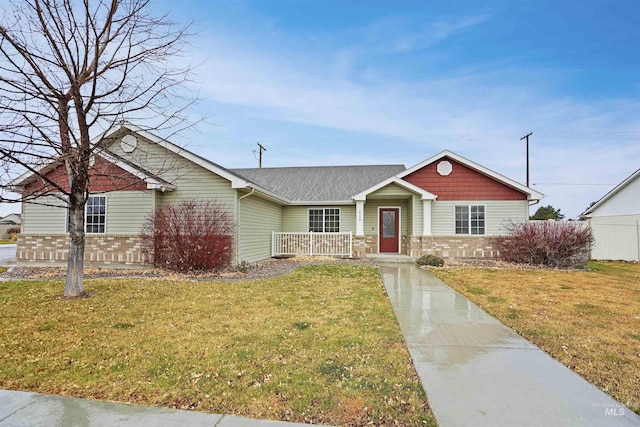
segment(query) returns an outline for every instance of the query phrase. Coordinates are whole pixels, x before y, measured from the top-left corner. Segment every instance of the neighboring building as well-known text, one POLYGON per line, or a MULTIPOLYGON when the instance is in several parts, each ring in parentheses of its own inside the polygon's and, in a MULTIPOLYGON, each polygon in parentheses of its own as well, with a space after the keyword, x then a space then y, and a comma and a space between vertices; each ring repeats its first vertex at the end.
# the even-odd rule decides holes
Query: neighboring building
POLYGON ((11 238, 9 231, 13 234, 15 230, 20 230, 21 226, 21 214, 11 213, 0 219, 0 239, 5 240, 11 238))
POLYGON ((0 225, 7 225, 18 226, 18 228, 21 224, 21 215, 16 213, 11 213, 13 214, 9 214, 4 217, 0 219, 0 225))
MULTIPOLYGON (((138 235, 145 218, 157 207, 187 199, 216 200, 231 213, 237 224, 235 261, 255 262, 272 256, 306 253, 362 257, 368 254, 391 253, 415 256, 432 253, 445 257, 496 257, 494 237, 503 233, 505 220, 527 220, 530 204, 541 199, 543 195, 514 181, 449 151, 444 151, 408 169, 400 165, 341 166, 249 169, 227 169, 132 125, 126 124, 101 136, 102 151, 92 159, 91 196, 88 203, 85 260, 89 262, 134 264, 144 262, 138 235)), ((23 204, 23 233, 19 240, 17 255, 18 261, 65 261, 67 254, 67 213, 63 203, 53 195, 51 185, 31 174, 26 174, 13 182, 16 189, 29 194, 40 194, 45 204, 23 204)), ((54 163, 43 169, 49 179, 63 187, 67 185, 62 165, 54 163)))
POLYGON ((582 215, 587 218, 592 228, 595 240, 591 255, 592 259, 613 260, 640 261, 640 168, 585 211, 582 215))

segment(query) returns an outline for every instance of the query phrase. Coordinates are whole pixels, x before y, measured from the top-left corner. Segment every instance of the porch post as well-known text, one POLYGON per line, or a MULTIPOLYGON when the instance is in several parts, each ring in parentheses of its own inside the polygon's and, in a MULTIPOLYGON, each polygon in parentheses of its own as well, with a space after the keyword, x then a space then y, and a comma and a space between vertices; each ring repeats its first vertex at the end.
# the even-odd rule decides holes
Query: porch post
POLYGON ((423 199, 423 235, 428 236, 432 235, 431 226, 431 214, 432 200, 423 199))
POLYGON ((356 200, 356 236, 364 236, 364 201, 362 200, 356 200))

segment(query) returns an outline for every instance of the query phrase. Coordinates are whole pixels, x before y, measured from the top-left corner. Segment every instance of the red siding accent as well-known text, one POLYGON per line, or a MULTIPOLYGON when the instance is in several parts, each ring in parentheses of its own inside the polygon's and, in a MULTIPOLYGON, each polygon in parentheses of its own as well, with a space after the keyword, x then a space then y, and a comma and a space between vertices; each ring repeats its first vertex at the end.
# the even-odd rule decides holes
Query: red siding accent
MULTIPOLYGON (((120 167, 96 156, 94 165, 90 169, 89 173, 90 179, 90 187, 89 191, 93 193, 118 190, 123 191, 146 190, 147 186, 143 180, 126 171, 120 167)), ((70 189, 65 166, 62 164, 49 172, 45 176, 67 191, 70 189)), ((27 185, 25 189, 26 194, 57 192, 58 190, 50 184, 42 179, 38 179, 27 185)))
POLYGON ((472 169, 447 157, 442 158, 404 177, 404 180, 436 195, 438 201, 457 200, 527 200, 527 195, 496 180, 472 169), (449 161, 453 167, 452 172, 447 176, 440 175, 437 171, 437 164, 443 160, 449 161))

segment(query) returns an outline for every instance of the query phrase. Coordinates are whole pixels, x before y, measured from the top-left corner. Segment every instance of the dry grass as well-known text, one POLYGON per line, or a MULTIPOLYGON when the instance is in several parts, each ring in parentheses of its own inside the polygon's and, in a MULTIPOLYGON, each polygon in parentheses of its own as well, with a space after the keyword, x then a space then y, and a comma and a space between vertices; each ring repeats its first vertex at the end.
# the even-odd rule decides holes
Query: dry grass
POLYGON ((624 263, 604 263, 590 262, 590 271, 571 271, 475 268, 463 267, 430 270, 448 284, 465 295, 480 306, 596 386, 640 414, 640 264, 624 263))
POLYGON ((344 425, 436 425, 377 272, 374 268, 350 265, 315 265, 300 268, 283 277, 243 282, 197 282, 151 279, 99 279, 86 281, 86 289, 94 295, 87 299, 64 300, 59 298, 64 284, 59 281, 0 282, 0 388, 14 389, 271 419, 344 425))

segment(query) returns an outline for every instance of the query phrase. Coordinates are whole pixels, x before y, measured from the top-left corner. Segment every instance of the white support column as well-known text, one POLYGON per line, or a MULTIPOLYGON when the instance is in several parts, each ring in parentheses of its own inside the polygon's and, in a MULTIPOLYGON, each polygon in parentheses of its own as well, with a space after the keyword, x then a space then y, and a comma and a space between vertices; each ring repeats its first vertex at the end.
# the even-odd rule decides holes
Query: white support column
POLYGON ((432 235, 431 226, 431 214, 432 200, 423 199, 423 235, 428 236, 432 235))
POLYGON ((356 236, 364 236, 364 201, 358 200, 356 202, 356 236))

